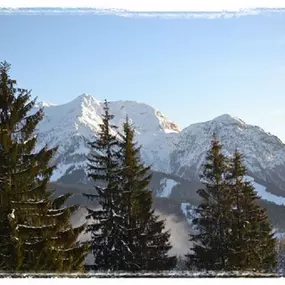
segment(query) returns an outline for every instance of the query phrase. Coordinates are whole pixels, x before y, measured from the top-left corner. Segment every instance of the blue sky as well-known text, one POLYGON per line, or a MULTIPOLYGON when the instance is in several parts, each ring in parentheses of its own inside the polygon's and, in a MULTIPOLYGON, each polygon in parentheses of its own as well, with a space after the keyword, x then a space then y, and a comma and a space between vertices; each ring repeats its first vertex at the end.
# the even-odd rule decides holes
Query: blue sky
POLYGON ((17 80, 19 87, 32 89, 34 96, 38 96, 40 100, 49 101, 57 104, 66 103, 82 93, 88 93, 100 100, 133 100, 145 102, 159 109, 183 128, 195 122, 208 120, 225 113, 237 116, 249 123, 259 125, 266 130, 278 136, 285 142, 285 45, 285 12, 225 19, 165 19, 141 17, 137 18, 127 18, 111 15, 8 15, 0 15, 0 61, 7 60, 12 66, 11 75, 17 80))

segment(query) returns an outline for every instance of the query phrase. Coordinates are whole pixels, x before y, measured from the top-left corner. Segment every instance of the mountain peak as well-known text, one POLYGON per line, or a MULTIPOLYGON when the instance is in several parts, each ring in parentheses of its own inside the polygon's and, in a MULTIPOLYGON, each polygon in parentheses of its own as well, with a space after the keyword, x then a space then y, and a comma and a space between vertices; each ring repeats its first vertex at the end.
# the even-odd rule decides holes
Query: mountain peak
POLYGON ((75 99, 68 103, 66 104, 70 104, 70 103, 74 104, 78 106, 84 106, 88 108, 89 107, 96 105, 100 105, 101 102, 99 101, 91 95, 86 93, 83 93, 75 98, 75 99))
POLYGON ((227 124, 233 124, 246 125, 246 123, 244 121, 237 117, 234 117, 228 114, 223 114, 213 119, 212 122, 227 124))
POLYGON ((82 99, 80 100, 85 99, 95 99, 93 96, 87 93, 82 93, 81 95, 77 96, 77 99, 82 99))
POLYGON ((213 121, 237 121, 235 120, 237 119, 232 116, 228 114, 223 114, 213 119, 213 121))
POLYGON ((88 100, 92 100, 97 101, 93 96, 87 93, 82 93, 82 94, 78 96, 73 100, 81 101, 88 100))
POLYGON ((231 115, 227 114, 223 114, 219 116, 213 119, 215 120, 219 120, 223 121, 226 120, 230 120, 234 119, 231 115))

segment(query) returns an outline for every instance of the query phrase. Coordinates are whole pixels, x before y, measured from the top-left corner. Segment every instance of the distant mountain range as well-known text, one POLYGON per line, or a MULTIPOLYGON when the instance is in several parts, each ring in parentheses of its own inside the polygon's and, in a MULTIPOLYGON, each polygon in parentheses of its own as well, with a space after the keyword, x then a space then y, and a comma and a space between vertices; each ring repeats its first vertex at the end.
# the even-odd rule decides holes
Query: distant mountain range
MULTIPOLYGON (((196 191, 200 186, 199 177, 206 153, 210 146, 211 139, 214 133, 217 135, 224 147, 225 155, 231 155, 236 148, 244 154, 249 177, 254 183, 255 187, 262 199, 260 202, 268 209, 270 217, 276 228, 285 229, 285 221, 281 218, 285 211, 285 150, 285 146, 279 138, 266 132, 258 126, 249 125, 239 119, 226 114, 218 117, 210 121, 193 124, 181 130, 178 125, 171 121, 157 109, 143 103, 132 101, 114 101, 109 103, 110 111, 115 117, 112 123, 118 126, 120 132, 127 114, 136 131, 136 139, 142 147, 141 154, 144 161, 147 165, 151 165, 154 172, 151 186, 155 198, 155 204, 159 210, 169 215, 186 215, 191 225, 192 206, 197 204, 199 200, 196 191)), ((51 179, 59 189, 78 189, 85 189, 89 183, 86 173, 86 157, 90 151, 87 143, 97 136, 101 122, 102 124, 103 103, 89 95, 83 94, 70 102, 62 105, 54 105, 42 102, 38 103, 35 108, 44 107, 45 115, 37 130, 38 138, 37 149, 47 144, 50 148, 58 144, 59 148, 55 161, 58 167, 51 179)))

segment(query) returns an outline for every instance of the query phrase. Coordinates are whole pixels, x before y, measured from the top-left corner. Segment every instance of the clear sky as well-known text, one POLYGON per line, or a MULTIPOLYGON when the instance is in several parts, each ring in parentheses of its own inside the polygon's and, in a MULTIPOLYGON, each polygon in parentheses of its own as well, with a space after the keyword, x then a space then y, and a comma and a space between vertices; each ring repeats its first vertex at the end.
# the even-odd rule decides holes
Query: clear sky
POLYGON ((148 17, 128 18, 112 15, 0 15, 0 61, 7 60, 12 66, 11 75, 17 80, 19 87, 30 89, 41 100, 59 104, 67 102, 83 93, 89 93, 99 100, 133 100, 145 102, 159 109, 183 128, 194 122, 209 120, 224 113, 239 117, 248 123, 259 125, 267 131, 278 135, 285 143, 285 12, 235 18, 223 19, 165 19, 148 17))

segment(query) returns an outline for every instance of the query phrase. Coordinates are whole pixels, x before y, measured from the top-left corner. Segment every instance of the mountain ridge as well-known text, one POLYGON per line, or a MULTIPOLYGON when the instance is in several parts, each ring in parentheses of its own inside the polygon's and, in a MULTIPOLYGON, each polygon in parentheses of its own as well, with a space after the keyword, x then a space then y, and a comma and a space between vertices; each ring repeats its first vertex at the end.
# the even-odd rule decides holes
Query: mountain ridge
MULTIPOLYGON (((152 166, 153 170, 176 175, 190 180, 198 180, 206 153, 210 146, 212 135, 216 134, 224 146, 224 154, 230 155, 237 149, 244 153, 245 161, 251 176, 267 183, 274 183, 281 189, 285 189, 285 179, 282 175, 285 171, 285 146, 279 138, 266 132, 260 127, 248 124, 239 118, 233 117, 228 114, 223 114, 211 120, 192 124, 181 130, 175 122, 171 121, 157 109, 141 102, 120 100, 109 102, 110 113, 114 114, 114 119, 112 123, 118 126, 120 133, 127 114, 135 129, 137 142, 142 145, 141 154, 145 163, 152 166)), ((89 152, 88 141, 93 140, 100 130, 99 126, 102 122, 103 102, 97 100, 91 95, 84 93, 69 102, 61 105, 53 105, 44 104, 44 118, 37 128, 38 140, 38 148, 47 145, 51 147, 59 145, 59 150, 55 160, 58 165, 58 170, 53 177, 54 182, 67 173, 80 169, 85 168, 87 156, 89 152)))

